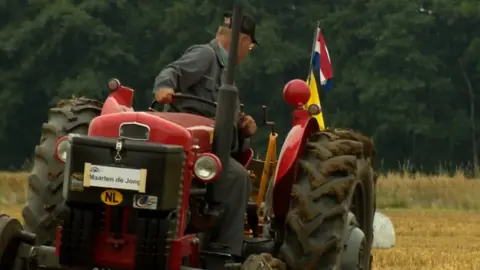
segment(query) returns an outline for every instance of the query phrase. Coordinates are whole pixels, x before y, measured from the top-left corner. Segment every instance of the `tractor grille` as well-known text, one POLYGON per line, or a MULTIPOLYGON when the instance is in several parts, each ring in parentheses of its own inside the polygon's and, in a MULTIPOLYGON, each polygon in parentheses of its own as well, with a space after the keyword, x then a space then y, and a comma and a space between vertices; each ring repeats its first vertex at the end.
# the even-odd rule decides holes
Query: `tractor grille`
POLYGON ((126 122, 128 123, 123 123, 120 125, 119 132, 119 136, 124 139, 145 141, 149 140, 150 130, 149 126, 145 125, 135 122, 126 122))

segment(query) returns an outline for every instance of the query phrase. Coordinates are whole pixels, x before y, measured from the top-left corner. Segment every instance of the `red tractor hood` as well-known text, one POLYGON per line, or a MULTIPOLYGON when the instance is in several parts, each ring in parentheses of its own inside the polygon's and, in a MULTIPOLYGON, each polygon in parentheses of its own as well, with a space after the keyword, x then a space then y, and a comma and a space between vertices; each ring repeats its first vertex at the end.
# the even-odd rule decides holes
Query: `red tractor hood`
POLYGON ((214 120, 195 115, 183 113, 144 112, 120 112, 101 115, 93 119, 90 125, 88 135, 95 136, 117 138, 119 137, 119 130, 122 123, 134 122, 149 126, 150 130, 149 142, 153 142, 172 145, 180 145, 187 151, 191 150, 194 143, 200 146, 201 153, 202 152, 211 150, 211 144, 213 137, 213 130, 214 120))

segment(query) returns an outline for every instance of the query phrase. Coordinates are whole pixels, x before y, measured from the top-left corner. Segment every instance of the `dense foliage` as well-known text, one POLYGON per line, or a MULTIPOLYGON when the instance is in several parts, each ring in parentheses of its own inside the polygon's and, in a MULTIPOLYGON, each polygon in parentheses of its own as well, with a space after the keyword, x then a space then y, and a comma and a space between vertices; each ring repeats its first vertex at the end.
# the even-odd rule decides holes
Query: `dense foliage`
MULTIPOLYGON (((322 96, 327 125, 331 127, 351 127, 374 137, 383 169, 399 169, 398 165, 407 162, 415 169, 434 172, 440 163, 455 167, 473 163, 478 151, 478 115, 476 94, 480 83, 480 2, 476 0, 434 0, 421 2, 408 0, 281 0, 250 0, 250 9, 261 22, 257 32, 261 45, 241 68, 237 82, 248 111, 259 118, 261 104, 267 105, 283 136, 289 129, 291 115, 281 96, 282 85, 291 78, 305 78, 308 72, 311 44, 316 21, 323 27, 334 69, 334 91, 322 96)), ((136 109, 145 109, 150 101, 154 77, 163 66, 178 56, 191 44, 207 42, 212 38, 223 12, 229 8, 229 1, 197 0, 151 0, 137 1, 115 0, 0 0, 0 98, 2 105, 0 112, 0 167, 20 166, 31 156, 47 111, 57 100, 75 95, 104 99, 108 92, 105 85, 108 78, 115 77, 136 90, 136 109)), ((260 152, 266 150, 266 129, 254 137, 260 152)))

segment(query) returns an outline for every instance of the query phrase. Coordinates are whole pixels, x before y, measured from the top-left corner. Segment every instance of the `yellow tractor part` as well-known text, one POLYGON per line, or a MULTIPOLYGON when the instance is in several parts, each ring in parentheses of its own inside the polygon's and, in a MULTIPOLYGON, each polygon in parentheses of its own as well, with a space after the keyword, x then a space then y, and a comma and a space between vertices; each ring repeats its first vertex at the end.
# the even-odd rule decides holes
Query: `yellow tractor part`
POLYGON ((258 213, 259 215, 262 208, 261 205, 264 200, 266 191, 267 189, 267 185, 271 177, 273 177, 273 172, 275 171, 277 163, 277 151, 276 147, 277 147, 276 141, 279 134, 271 132, 269 136, 269 140, 266 157, 264 163, 264 167, 262 173, 259 190, 256 198, 256 202, 258 209, 257 215, 258 213))
MULTIPOLYGON (((256 205, 258 220, 258 234, 261 235, 263 224, 263 205, 268 186, 275 172, 277 164, 277 141, 278 135, 275 130, 275 123, 271 121, 266 121, 266 107, 263 105, 264 123, 272 128, 269 135, 268 145, 265 160, 257 159, 253 159, 248 169, 253 188, 252 192, 251 199, 256 205)), ((253 234, 252 228, 250 228, 246 218, 245 223, 245 235, 252 236, 253 234)))
POLYGON ((310 105, 315 104, 319 106, 320 108, 320 113, 316 115, 313 116, 317 121, 319 125, 320 130, 322 131, 326 129, 325 123, 323 115, 323 110, 321 104, 320 97, 317 84, 312 73, 311 72, 306 81, 307 85, 309 86, 311 95, 309 100, 305 106, 306 110, 310 105))

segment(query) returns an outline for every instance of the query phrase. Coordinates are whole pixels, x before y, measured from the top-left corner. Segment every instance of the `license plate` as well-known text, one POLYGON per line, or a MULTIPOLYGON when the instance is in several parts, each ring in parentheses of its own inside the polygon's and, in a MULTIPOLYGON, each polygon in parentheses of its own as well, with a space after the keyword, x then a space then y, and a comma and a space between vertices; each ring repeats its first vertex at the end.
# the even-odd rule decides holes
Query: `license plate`
POLYGON ((145 169, 136 169, 117 167, 96 165, 89 163, 85 163, 84 177, 83 182, 83 187, 97 187, 137 191, 141 193, 145 193, 147 170, 145 169))

